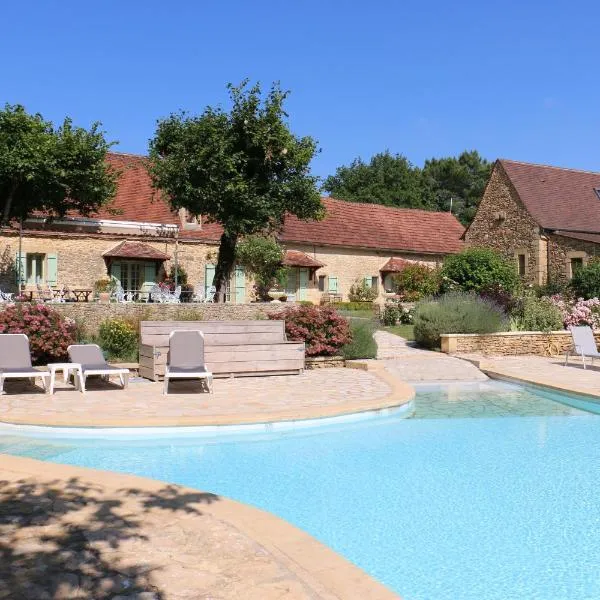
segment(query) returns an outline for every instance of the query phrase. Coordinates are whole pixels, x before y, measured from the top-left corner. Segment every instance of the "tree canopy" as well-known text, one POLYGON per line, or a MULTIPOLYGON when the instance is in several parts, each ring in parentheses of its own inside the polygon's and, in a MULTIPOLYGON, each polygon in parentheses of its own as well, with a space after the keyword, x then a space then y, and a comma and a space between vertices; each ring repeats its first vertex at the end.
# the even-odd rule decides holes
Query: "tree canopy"
POLYGON ((214 280, 218 300, 223 299, 226 282, 234 264, 236 243, 241 236, 272 231, 281 227, 286 212, 304 219, 320 218, 323 213, 316 177, 310 175, 309 164, 316 151, 316 142, 310 137, 297 137, 290 131, 283 106, 288 94, 275 83, 263 100, 258 84, 248 88, 248 81, 238 86, 228 85, 232 105, 229 113, 220 108, 207 107, 200 116, 190 116, 185 113, 177 113, 159 121, 154 138, 150 142, 150 173, 155 187, 164 191, 174 209, 184 208, 195 215, 202 215, 221 224, 223 228, 214 280))
POLYGON ((373 156, 369 163, 357 158, 348 166, 339 167, 335 174, 326 178, 322 188, 335 197, 350 201, 383 204, 392 206, 444 211, 450 211, 450 200, 452 197, 452 211, 463 224, 467 224, 472 218, 491 172, 491 164, 480 156, 477 151, 464 152, 458 157, 451 157, 427 160, 423 168, 412 165, 404 156, 387 151, 373 156))
POLYGON ((358 157, 348 166, 339 167, 334 175, 327 177, 323 184, 323 189, 335 197, 348 201, 382 204, 393 206, 400 206, 412 208, 431 208, 430 198, 425 194, 420 170, 413 166, 403 155, 393 155, 388 151, 373 156, 368 164, 358 157))
POLYGON ((452 211, 463 224, 467 224, 472 220, 491 173, 492 164, 480 156, 477 151, 464 151, 457 158, 453 157, 427 160, 422 171, 425 185, 437 210, 445 211, 450 210, 451 200, 452 198, 452 211))
POLYGON ((74 126, 70 118, 65 118, 63 124, 57 128, 39 114, 29 115, 22 105, 7 105, 0 112, 0 197, 1 223, 7 223, 13 219, 25 219, 35 211, 42 211, 51 216, 62 216, 68 211, 73 210, 85 215, 95 211, 115 195, 117 174, 106 163, 106 154, 112 144, 106 141, 98 123, 93 124, 89 130, 74 126))

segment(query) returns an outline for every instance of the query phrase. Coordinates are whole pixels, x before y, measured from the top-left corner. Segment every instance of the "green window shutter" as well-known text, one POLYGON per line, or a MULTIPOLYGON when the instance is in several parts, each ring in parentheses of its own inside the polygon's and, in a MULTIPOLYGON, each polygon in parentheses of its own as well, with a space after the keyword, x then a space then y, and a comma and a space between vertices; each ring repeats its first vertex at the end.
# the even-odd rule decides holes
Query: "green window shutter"
POLYGON ((156 282, 156 267, 155 263, 144 263, 144 282, 142 288, 143 291, 149 291, 156 282))
POLYGON ((235 266, 235 303, 240 304, 244 303, 245 299, 246 284, 244 267, 240 266, 235 266))
POLYGON ((113 262, 111 265, 110 271, 111 277, 112 278, 116 279, 119 285, 121 285, 121 264, 118 262, 113 262))
POLYGON ((215 272, 215 265, 207 264, 205 267, 205 294, 208 295, 210 289, 213 284, 215 272))
POLYGON ((58 258, 57 254, 47 254, 46 259, 46 283, 50 286, 56 286, 58 282, 58 258))
POLYGON ((338 278, 335 276, 329 276, 328 279, 328 291, 331 293, 337 293, 338 291, 338 278))
POLYGON ((371 288, 372 286, 372 280, 370 276, 365 276, 364 279, 364 284, 367 288, 371 288))
POLYGON ((307 299, 307 295, 309 278, 309 269, 299 269, 299 285, 298 300, 302 301, 307 299))
POLYGON ((26 280, 26 253, 21 253, 20 256, 17 251, 15 261, 15 280, 17 284, 25 284, 26 280), (20 273, 20 281, 19 278, 19 271, 20 273), (20 266, 20 271, 18 270, 20 266))

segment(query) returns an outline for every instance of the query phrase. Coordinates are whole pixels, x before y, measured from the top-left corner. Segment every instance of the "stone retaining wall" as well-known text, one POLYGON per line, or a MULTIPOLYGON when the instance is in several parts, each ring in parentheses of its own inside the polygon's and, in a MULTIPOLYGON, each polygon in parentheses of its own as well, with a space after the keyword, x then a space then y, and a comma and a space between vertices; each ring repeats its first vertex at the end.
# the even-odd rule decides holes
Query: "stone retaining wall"
POLYGON ((307 357, 305 360, 305 368, 309 370, 327 368, 343 368, 345 364, 344 358, 340 356, 320 356, 316 357, 307 357))
POLYGON ((268 314, 282 310, 285 306, 280 303, 218 304, 203 303, 177 304, 111 303, 104 304, 91 302, 53 303, 52 308, 82 324, 87 333, 94 335, 98 333, 99 324, 108 319, 121 318, 136 320, 245 320, 264 319, 268 318, 268 314))
MULTIPOLYGON (((567 331, 554 331, 549 333, 539 332, 504 332, 492 334, 442 334, 441 339, 441 351, 449 354, 464 353, 476 353, 488 355, 525 355, 530 354, 544 356, 553 356, 565 353, 571 346, 571 334, 567 331)), ((600 332, 595 335, 596 343, 600 342, 600 332)))

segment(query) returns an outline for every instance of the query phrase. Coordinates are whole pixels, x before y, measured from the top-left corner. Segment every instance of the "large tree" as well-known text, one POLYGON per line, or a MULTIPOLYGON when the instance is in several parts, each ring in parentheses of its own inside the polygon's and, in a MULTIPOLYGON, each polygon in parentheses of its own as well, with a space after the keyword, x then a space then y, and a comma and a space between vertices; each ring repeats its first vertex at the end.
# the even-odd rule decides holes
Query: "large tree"
POLYGON ((240 86, 228 85, 232 105, 229 113, 220 108, 207 107, 199 117, 178 113, 158 122, 157 130, 150 144, 150 173, 155 187, 165 192, 174 210, 184 208, 194 215, 201 215, 221 224, 223 228, 214 280, 217 299, 223 302, 226 284, 233 268, 237 241, 243 236, 274 231, 281 227, 285 215, 289 213, 303 219, 321 218, 323 209, 317 187, 317 178, 309 175, 309 164, 316 151, 316 142, 310 137, 297 137, 290 131, 283 106, 288 94, 275 83, 263 100, 259 85, 249 87, 245 80, 240 86))
POLYGON ((463 152, 460 156, 426 160, 423 169, 412 165, 403 155, 393 155, 388 151, 373 156, 369 163, 357 158, 348 166, 339 167, 334 175, 327 177, 322 188, 335 197, 350 201, 382 204, 394 206, 443 211, 451 210, 463 224, 467 224, 472 218, 483 193, 491 172, 492 165, 475 151, 463 152))
POLYGON ((108 167, 105 158, 111 144, 106 141, 98 123, 93 124, 89 130, 74 126, 68 117, 57 129, 39 114, 29 115, 23 106, 7 104, 0 114, 0 223, 5 224, 14 219, 24 219, 36 211, 42 211, 50 216, 61 216, 72 210, 82 214, 89 214, 95 211, 115 194, 117 173, 108 167))
POLYGON ((457 158, 453 157, 426 160, 423 170, 425 183, 429 189, 437 210, 446 211, 451 210, 465 226, 472 220, 491 173, 492 165, 476 151, 464 151, 457 158))
POLYGON ((373 156, 368 164, 358 157, 348 166, 339 167, 334 175, 327 177, 323 184, 323 189, 334 197, 349 201, 382 204, 393 206, 415 208, 431 208, 430 200, 424 187, 421 171, 415 167, 402 155, 392 155, 388 150, 373 156))

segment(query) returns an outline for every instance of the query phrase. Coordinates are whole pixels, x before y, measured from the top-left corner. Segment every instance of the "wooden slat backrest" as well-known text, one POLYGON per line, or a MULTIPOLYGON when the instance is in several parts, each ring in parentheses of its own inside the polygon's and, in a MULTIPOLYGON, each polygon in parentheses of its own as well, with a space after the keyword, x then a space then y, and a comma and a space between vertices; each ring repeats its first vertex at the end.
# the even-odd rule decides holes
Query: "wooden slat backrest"
POLYGON ((281 343, 285 341, 285 326, 284 321, 272 320, 256 320, 252 321, 142 321, 140 325, 141 343, 156 346, 168 346, 170 333, 173 331, 191 329, 202 331, 205 336, 205 344, 210 345, 225 345, 245 343, 281 343))

